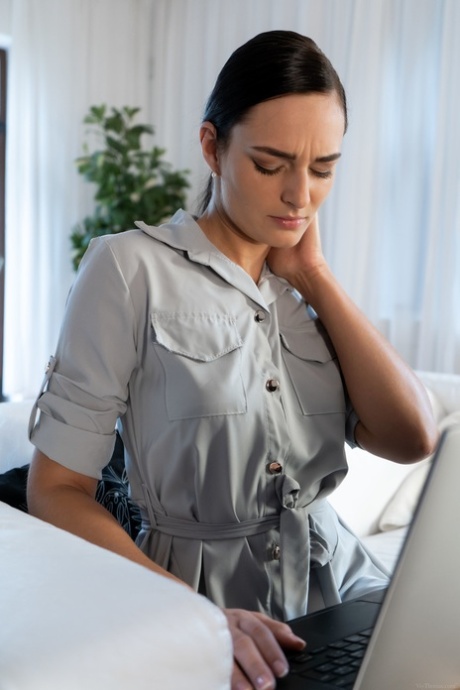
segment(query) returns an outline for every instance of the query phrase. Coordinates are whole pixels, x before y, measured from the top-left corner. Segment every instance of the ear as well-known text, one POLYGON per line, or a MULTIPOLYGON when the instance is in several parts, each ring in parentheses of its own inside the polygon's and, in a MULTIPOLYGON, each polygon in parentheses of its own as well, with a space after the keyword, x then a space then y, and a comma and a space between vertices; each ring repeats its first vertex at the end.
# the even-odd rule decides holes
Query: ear
POLYGON ((215 127, 210 121, 206 121, 201 124, 199 135, 200 133, 200 139, 203 157, 213 173, 219 174, 218 148, 217 141, 217 132, 215 127))

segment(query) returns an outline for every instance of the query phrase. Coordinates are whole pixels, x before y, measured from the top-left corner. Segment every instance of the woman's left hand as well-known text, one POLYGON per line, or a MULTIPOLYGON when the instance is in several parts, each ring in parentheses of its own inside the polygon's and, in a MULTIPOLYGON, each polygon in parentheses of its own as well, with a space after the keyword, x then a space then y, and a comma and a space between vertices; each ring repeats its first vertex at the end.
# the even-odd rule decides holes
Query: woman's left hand
POLYGON ((284 278, 292 284, 295 284, 297 276, 301 274, 306 277, 311 276, 322 270, 327 266, 322 252, 318 219, 316 214, 301 239, 295 246, 286 249, 272 248, 268 254, 267 261, 270 268, 277 276, 284 278))

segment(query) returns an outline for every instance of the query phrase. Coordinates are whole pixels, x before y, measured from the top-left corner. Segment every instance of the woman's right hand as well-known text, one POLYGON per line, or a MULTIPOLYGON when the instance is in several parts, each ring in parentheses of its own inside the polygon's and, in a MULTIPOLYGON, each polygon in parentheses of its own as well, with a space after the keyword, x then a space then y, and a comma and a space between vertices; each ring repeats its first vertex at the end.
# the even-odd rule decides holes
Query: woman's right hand
POLYGON ((238 609, 222 609, 226 616, 233 643, 234 661, 231 690, 273 690, 276 686, 276 678, 281 678, 287 674, 289 666, 281 647, 299 651, 304 648, 305 642, 294 634, 288 624, 274 620, 265 614, 238 609))

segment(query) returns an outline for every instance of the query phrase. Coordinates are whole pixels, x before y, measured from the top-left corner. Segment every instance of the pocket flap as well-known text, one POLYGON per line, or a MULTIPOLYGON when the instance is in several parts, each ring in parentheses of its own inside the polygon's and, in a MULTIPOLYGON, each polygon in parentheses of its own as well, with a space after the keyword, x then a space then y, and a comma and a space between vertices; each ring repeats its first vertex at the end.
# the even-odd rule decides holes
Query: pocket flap
POLYGON ((243 342, 236 326, 236 319, 232 315, 224 314, 161 312, 151 314, 151 323, 154 330, 157 343, 170 351, 192 359, 207 362, 212 361, 242 346, 243 342))
POLYGON ((330 340, 325 332, 319 333, 315 326, 315 330, 291 331, 284 330, 280 335, 282 344, 287 350, 300 359, 322 363, 328 362, 337 356, 330 340))

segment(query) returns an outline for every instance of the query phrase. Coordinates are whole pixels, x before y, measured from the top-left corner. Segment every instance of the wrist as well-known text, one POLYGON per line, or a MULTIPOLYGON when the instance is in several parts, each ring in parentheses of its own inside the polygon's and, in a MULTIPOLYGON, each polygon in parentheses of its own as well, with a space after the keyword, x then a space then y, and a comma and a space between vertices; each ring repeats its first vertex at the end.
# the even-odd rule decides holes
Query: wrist
POLYGON ((302 296, 308 304, 310 304, 317 313, 321 308, 321 306, 328 293, 328 290, 337 283, 328 265, 326 263, 316 266, 312 269, 299 271, 294 274, 288 279, 290 283, 302 296))

